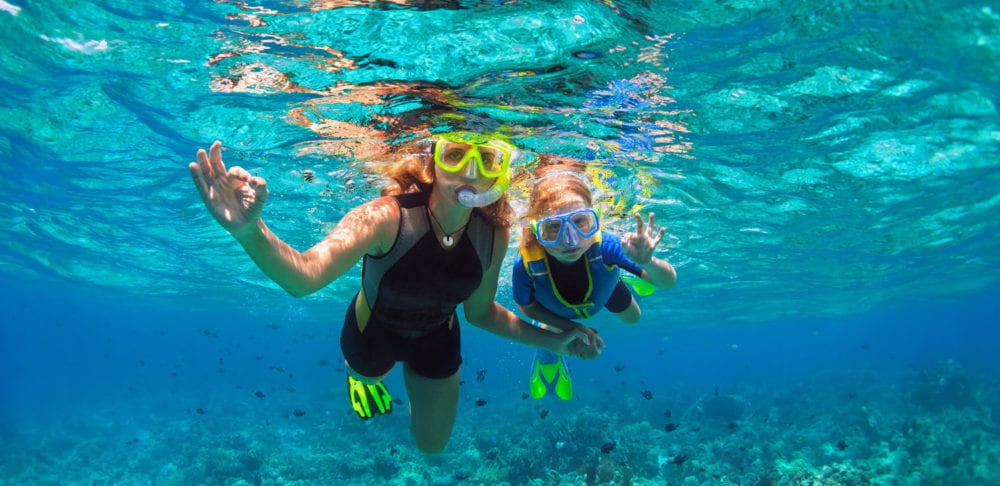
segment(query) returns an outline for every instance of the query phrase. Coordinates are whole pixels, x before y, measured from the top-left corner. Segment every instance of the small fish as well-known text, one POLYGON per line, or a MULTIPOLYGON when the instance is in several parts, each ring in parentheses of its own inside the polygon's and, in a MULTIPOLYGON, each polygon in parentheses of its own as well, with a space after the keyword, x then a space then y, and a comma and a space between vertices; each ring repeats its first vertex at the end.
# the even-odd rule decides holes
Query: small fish
POLYGON ((861 347, 865 350, 869 350, 871 347, 872 346, 868 343, 866 343, 861 347))
POLYGON ((394 456, 399 453, 399 449, 394 445, 390 447, 390 456, 394 456))
POLYGON ((673 458, 671 462, 676 465, 680 466, 681 465, 687 460, 687 456, 684 454, 678 454, 673 458))
POLYGON ((195 412, 198 414, 205 414, 205 410, 202 408, 196 408, 195 412))
POLYGON ((595 51, 578 51, 574 53, 573 52, 573 56, 579 59, 588 60, 599 58, 604 56, 600 53, 595 51))
POLYGON ((301 174, 303 181, 308 182, 313 182, 315 178, 315 172, 310 169, 303 169, 301 173, 301 174))
POLYGON ((609 454, 611 452, 615 449, 617 445, 615 441, 611 441, 613 442, 609 442, 602 444, 601 448, 601 452, 605 454, 609 454))
POLYGON ((734 422, 730 422, 727 427, 730 431, 734 431, 737 429, 738 425, 734 422))
POLYGON ((543 409, 540 413, 540 417, 541 419, 545 419, 548 415, 549 414, 549 410, 547 409, 543 409))
POLYGON ((666 418, 670 418, 672 415, 672 413, 670 409, 666 409, 663 414, 666 418))
POLYGON ((623 371, 624 367, 624 365, 617 365, 613 368, 616 372, 620 372, 623 371))
POLYGON ((476 378, 478 382, 482 382, 486 379, 487 369, 481 369, 477 371, 477 376, 476 378))
POLYGON ((848 445, 845 440, 840 440, 836 445, 839 450, 844 451, 848 446, 848 445))
POLYGON ((257 398, 261 398, 262 399, 266 397, 266 394, 261 391, 257 390, 259 391, 255 391, 254 394, 257 398))
POLYGON ((653 395, 651 391, 647 390, 644 390, 639 393, 647 400, 651 400, 653 399, 653 395))
POLYGON ((402 399, 397 397, 395 397, 392 399, 392 403, 394 403, 396 405, 403 405, 404 403, 402 399))
POLYGON ((324 359, 319 361, 319 366, 327 366, 329 363, 329 361, 324 359))
POLYGON ((490 460, 496 459, 499 453, 499 450, 495 448, 489 450, 486 454, 486 458, 490 460))
POLYGON ((672 432, 678 429, 679 428, 679 424, 675 423, 668 423, 664 429, 668 432, 672 432))
POLYGON ((299 417, 303 416, 307 413, 306 412, 300 409, 294 409, 292 413, 294 416, 299 417))
POLYGON ((475 403, 476 406, 479 407, 485 406, 487 403, 487 401, 483 399, 477 399, 475 403))
POLYGON ((296 392, 296 388, 294 387, 289 387, 288 386, 287 391, 292 393, 296 392))
POLYGON ((850 392, 848 395, 848 396, 850 399, 854 399, 857 397, 857 393, 855 392, 850 392))
POLYGON ((529 394, 525 392, 522 392, 521 396, 522 400, 529 398, 529 394))

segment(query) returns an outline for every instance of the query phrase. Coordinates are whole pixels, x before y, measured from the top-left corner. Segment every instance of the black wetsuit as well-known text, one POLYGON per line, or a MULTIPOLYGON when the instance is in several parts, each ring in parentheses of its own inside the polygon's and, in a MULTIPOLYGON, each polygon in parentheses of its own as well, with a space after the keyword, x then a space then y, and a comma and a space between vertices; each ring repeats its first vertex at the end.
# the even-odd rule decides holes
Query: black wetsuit
POLYGON ((348 308, 341 337, 341 348, 350 367, 361 375, 373 377, 384 374, 398 361, 406 361, 417 374, 432 378, 442 378, 453 375, 461 365, 460 333, 455 308, 477 289, 492 257, 495 228, 475 209, 465 230, 452 249, 445 249, 434 234, 428 216, 427 193, 411 193, 394 197, 400 209, 400 224, 397 238, 392 247, 384 256, 365 256, 362 277, 362 289, 370 308, 370 316, 363 333, 359 329, 355 313, 355 302, 348 308))

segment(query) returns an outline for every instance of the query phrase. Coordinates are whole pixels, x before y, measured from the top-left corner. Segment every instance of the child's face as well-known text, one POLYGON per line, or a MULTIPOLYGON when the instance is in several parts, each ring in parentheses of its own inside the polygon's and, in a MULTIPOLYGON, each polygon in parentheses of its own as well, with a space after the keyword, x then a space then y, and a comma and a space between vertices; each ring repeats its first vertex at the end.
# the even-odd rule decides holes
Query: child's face
MULTIPOLYGON (((572 228, 566 227, 558 231, 551 231, 551 237, 558 237, 558 242, 553 246, 543 246, 547 254, 559 261, 565 263, 575 262, 588 250, 593 243, 596 235, 582 237, 580 233, 572 228)), ((567 191, 540 214, 538 219, 539 223, 546 218, 563 215, 576 211, 590 208, 583 197, 567 191)), ((567 226, 574 223, 564 221, 562 225, 567 226)), ((543 226, 539 231, 546 231, 543 226)))

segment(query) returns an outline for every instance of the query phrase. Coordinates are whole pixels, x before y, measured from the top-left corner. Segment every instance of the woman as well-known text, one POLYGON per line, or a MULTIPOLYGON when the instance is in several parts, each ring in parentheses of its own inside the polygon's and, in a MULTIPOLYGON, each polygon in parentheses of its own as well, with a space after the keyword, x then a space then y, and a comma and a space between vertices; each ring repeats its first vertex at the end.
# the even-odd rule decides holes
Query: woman
POLYGON ((308 295, 326 286, 363 259, 362 287, 347 310, 340 343, 348 366, 349 389, 354 409, 362 418, 391 411, 391 402, 381 382, 397 361, 403 362, 404 381, 410 400, 411 432, 420 451, 431 454, 441 452, 449 440, 457 410, 461 360, 457 304, 462 304, 467 321, 495 334, 556 353, 592 357, 599 352, 589 341, 589 330, 580 327, 565 335, 547 332, 525 322, 494 301, 499 271, 508 246, 510 209, 504 194, 509 179, 511 162, 520 153, 505 141, 462 132, 437 136, 424 157, 406 157, 386 174, 395 182, 381 197, 350 210, 329 234, 309 250, 300 253, 273 234, 260 218, 269 191, 265 180, 235 166, 227 171, 221 156, 221 142, 215 142, 207 153, 201 149, 189 167, 195 184, 212 216, 234 237, 263 272, 294 297, 308 295))
MULTIPOLYGON (((670 288, 676 284, 676 273, 671 264, 652 256, 666 229, 655 230, 653 213, 649 214, 648 225, 636 214, 637 231, 621 237, 601 230, 600 215, 593 207, 592 195, 581 164, 562 163, 540 166, 537 170, 526 217, 531 223, 524 231, 519 256, 513 267, 513 298, 525 315, 537 321, 564 331, 578 329, 581 325, 572 319, 587 319, 605 307, 625 323, 635 323, 641 316, 640 308, 632 292, 620 276, 620 267, 642 280, 636 286, 670 288)), ((531 396, 542 399, 551 385, 560 399, 569 400, 572 396, 572 383, 564 361, 559 355, 539 349, 534 360, 530 383, 531 396)), ((603 347, 603 341, 595 335, 596 345, 603 347)))

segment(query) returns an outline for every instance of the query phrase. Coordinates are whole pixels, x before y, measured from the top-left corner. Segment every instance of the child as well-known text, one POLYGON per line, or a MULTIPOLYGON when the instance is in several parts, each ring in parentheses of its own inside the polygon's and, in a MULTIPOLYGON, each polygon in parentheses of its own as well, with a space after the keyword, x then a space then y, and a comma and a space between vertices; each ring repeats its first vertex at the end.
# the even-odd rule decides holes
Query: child
MULTIPOLYGON (((526 217, 531 223, 525 230, 518 257, 514 265, 512 282, 514 300, 524 314, 547 327, 555 327, 564 332, 573 330, 585 332, 602 348, 603 343, 594 330, 581 325, 575 320, 587 319, 605 307, 625 323, 634 323, 642 316, 638 303, 620 275, 620 267, 656 288, 672 288, 676 282, 676 272, 671 264, 652 256, 666 229, 655 229, 653 213, 649 214, 648 225, 636 214, 636 231, 620 236, 601 230, 599 213, 593 208, 592 194, 580 164, 561 163, 538 167, 526 217)), ((561 356, 539 349, 534 360, 530 381, 531 396, 536 399, 544 397, 551 384, 561 399, 568 400, 573 396, 571 378, 561 356)))

